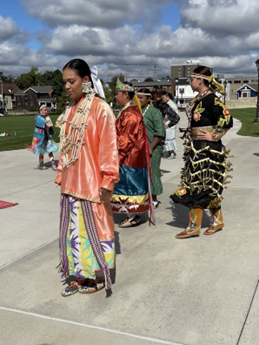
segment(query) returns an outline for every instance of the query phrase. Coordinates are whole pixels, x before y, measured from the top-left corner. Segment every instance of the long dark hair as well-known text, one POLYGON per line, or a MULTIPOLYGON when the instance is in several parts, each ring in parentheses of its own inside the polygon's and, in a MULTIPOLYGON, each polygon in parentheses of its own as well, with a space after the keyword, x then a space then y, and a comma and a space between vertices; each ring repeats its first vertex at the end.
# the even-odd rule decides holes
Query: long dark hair
MULTIPOLYGON (((129 93, 128 94, 131 101, 134 97, 135 95, 135 92, 133 91, 127 91, 125 91, 129 93)), ((133 87, 133 84, 129 82, 125 81, 123 81, 123 84, 128 85, 132 87, 133 87)))
POLYGON ((137 91, 137 93, 141 93, 150 94, 150 96, 146 95, 145 96, 149 98, 151 98, 152 94, 152 93, 149 89, 145 88, 141 88, 141 89, 137 91))
POLYGON ((174 96, 172 95, 173 94, 166 91, 163 91, 162 94, 168 96, 170 100, 171 99, 173 102, 174 100, 174 96))
POLYGON ((76 74, 82 78, 83 78, 86 76, 88 76, 91 83, 93 89, 93 84, 91 76, 91 71, 88 64, 83 60, 81 59, 76 58, 76 59, 71 60, 63 67, 62 71, 63 71, 67 68, 72 70, 75 71, 76 74))

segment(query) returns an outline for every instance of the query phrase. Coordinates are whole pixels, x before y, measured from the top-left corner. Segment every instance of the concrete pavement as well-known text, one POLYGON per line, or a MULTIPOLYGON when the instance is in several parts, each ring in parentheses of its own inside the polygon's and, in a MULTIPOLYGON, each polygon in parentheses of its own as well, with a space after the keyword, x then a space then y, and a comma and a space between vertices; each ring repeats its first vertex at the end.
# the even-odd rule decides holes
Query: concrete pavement
MULTIPOLYGON (((25 150, 0 152, 0 168, 1 178, 0 199, 11 202, 19 202, 18 206, 0 210, 0 343, 4 345, 41 345, 82 344, 146 345, 154 343, 160 344, 199 345, 259 345, 259 292, 257 288, 259 275, 258 207, 259 203, 259 138, 236 136, 240 123, 236 120, 234 127, 223 139, 234 156, 231 160, 234 165, 233 178, 224 194, 223 209, 225 221, 225 229, 212 236, 204 236, 178 241, 174 236, 185 227, 188 221, 188 210, 180 205, 170 205, 169 195, 177 188, 182 161, 182 141, 178 139, 177 159, 171 160, 162 159, 164 193, 160 197, 161 205, 156 211, 157 224, 150 227, 145 223, 138 227, 130 229, 119 229, 116 223, 117 259, 116 277, 112 297, 107 299, 103 290, 91 295, 76 294, 67 298, 61 298, 62 282, 55 268, 58 262, 59 190, 53 183, 55 173, 50 169, 43 171, 37 170, 37 157, 25 150)), ((203 228, 207 227, 211 221, 207 212, 203 218, 203 228)), ((181 126, 186 125, 185 117, 182 113, 181 126)))

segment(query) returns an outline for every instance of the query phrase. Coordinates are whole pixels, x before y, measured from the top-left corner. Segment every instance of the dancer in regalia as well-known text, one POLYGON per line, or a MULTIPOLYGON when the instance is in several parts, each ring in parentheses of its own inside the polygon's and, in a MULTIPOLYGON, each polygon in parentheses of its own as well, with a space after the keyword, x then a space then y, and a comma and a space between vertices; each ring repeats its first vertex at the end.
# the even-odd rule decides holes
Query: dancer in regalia
POLYGON ((48 168, 44 164, 44 154, 47 153, 51 162, 52 170, 56 171, 56 166, 55 164, 53 152, 58 151, 58 146, 52 138, 52 136, 54 133, 52 120, 48 114, 48 110, 46 105, 42 105, 39 109, 39 114, 35 118, 35 127, 34 134, 32 142, 32 145, 27 148, 34 153, 39 156, 39 164, 38 168, 41 170, 45 170, 48 168))
POLYGON ((117 140, 118 144, 120 171, 120 181, 115 186, 114 192, 111 201, 113 213, 123 213, 127 215, 125 219, 119 223, 119 227, 132 227, 140 224, 142 220, 139 214, 144 213, 151 209, 151 216, 153 216, 153 208, 150 188, 149 187, 149 182, 151 179, 151 168, 147 169, 150 164, 148 140, 141 110, 141 106, 138 99, 135 95, 134 89, 132 85, 126 82, 121 82, 118 78, 116 86, 116 101, 122 108, 116 120, 117 140), (150 171, 150 176, 148 175, 150 171))
POLYGON ((109 105, 95 94, 103 95, 102 89, 97 88, 87 63, 80 59, 75 59, 68 62, 63 69, 63 80, 66 90, 72 101, 68 107, 61 122, 60 141, 61 156, 58 165, 56 183, 61 186, 61 210, 59 243, 61 260, 59 266, 62 277, 66 278, 68 285, 62 292, 62 296, 67 297, 77 292, 85 294, 89 294, 104 288, 110 291, 111 281, 109 269, 114 267, 115 252, 114 231, 114 222, 110 202, 114 186, 119 179, 119 167, 116 137, 115 117, 109 105))
POLYGON ((204 66, 200 66, 195 69, 191 75, 190 84, 193 90, 198 92, 198 95, 192 100, 187 108, 187 115, 189 124, 184 134, 185 141, 184 160, 185 163, 181 173, 181 179, 180 186, 171 196, 172 200, 177 203, 181 203, 189 208, 189 223, 186 229, 175 236, 180 239, 199 235, 201 229, 203 210, 209 208, 213 222, 204 233, 206 235, 211 235, 223 228, 224 224, 222 211, 221 207, 222 193, 228 182, 229 177, 228 172, 232 170, 231 165, 228 160, 229 152, 222 143, 221 139, 233 125, 233 120, 229 111, 215 93, 223 93, 224 87, 215 80, 210 68, 204 66))

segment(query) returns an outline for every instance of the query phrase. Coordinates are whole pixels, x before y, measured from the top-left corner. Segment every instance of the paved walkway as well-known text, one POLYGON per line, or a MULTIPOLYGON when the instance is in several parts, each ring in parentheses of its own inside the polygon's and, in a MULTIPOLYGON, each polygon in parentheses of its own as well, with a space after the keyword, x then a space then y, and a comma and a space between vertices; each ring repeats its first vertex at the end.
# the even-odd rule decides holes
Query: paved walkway
MULTIPOLYGON (((144 345, 152 344, 217 345, 259 345, 259 293, 257 289, 259 276, 259 242, 258 227, 259 183, 259 138, 243 137, 235 135, 241 124, 235 120, 235 127, 226 135, 225 142, 232 151, 234 168, 232 181, 224 195, 223 208, 225 220, 225 230, 214 235, 182 240, 175 239, 175 234, 185 227, 188 221, 188 210, 178 205, 172 207, 169 202, 169 196, 176 188, 179 182, 179 173, 182 166, 182 142, 178 139, 178 154, 175 160, 162 160, 164 192, 160 199, 161 203, 156 212, 157 225, 149 227, 147 223, 133 229, 120 229, 116 224, 117 258, 116 281, 113 287, 113 296, 107 299, 103 290, 93 295, 77 294, 68 298, 61 298, 62 282, 55 268, 58 262, 59 190, 53 182, 56 173, 51 170, 37 171, 37 157, 25 150, 0 152, 0 169, 1 177, 0 200, 18 202, 18 206, 0 210, 0 337, 2 345, 77 345, 81 344, 144 345)), ((211 223, 207 212, 202 220, 204 229, 211 223)), ((183 114, 180 126, 184 126, 185 119, 183 114)))

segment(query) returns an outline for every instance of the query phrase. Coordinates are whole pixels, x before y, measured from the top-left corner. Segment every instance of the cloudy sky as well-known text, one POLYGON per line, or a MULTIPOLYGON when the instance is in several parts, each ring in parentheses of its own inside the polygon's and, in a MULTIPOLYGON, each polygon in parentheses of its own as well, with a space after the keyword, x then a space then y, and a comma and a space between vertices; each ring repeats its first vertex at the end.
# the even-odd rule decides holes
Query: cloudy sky
POLYGON ((200 59, 202 64, 213 67, 216 74, 225 74, 225 76, 246 75, 258 75, 254 62, 259 56, 259 0, 158 0, 132 0, 128 1, 110 0, 42 0, 2 0, 0 8, 0 70, 6 75, 11 74, 15 76, 28 72, 32 66, 38 67, 40 71, 60 69, 71 59, 77 57, 84 58, 90 65, 97 65, 99 69, 99 76, 106 81, 121 73, 127 74, 127 79, 153 77, 156 72, 158 78, 170 75, 170 65, 185 63, 187 59, 200 59))

